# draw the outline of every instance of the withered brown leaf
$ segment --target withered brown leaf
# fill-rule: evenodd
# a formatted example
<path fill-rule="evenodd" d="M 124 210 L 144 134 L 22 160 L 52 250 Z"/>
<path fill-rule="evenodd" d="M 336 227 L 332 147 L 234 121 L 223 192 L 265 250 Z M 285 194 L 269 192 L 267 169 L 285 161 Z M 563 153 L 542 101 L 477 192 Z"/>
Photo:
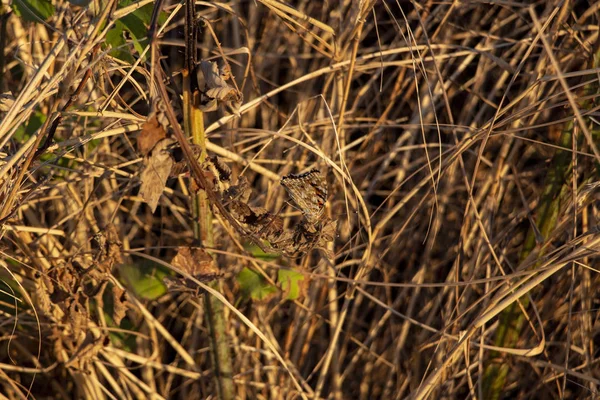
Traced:
<path fill-rule="evenodd" d="M 180 146 L 173 146 L 169 149 L 172 157 L 174 161 L 174 164 L 170 173 L 170 177 L 175 177 L 179 175 L 184 174 L 189 172 L 189 168 L 184 156 L 183 151 Z M 198 159 L 202 151 L 201 147 L 194 144 L 189 144 L 192 151 L 194 158 Z"/>
<path fill-rule="evenodd" d="M 116 286 L 112 286 L 113 308 L 113 313 L 112 317 L 115 324 L 118 326 L 126 314 L 127 309 L 129 305 L 127 298 L 127 292 L 124 290 Z"/>
<path fill-rule="evenodd" d="M 277 241 L 272 242 L 273 247 L 279 250 L 286 255 L 291 257 L 295 257 L 314 249 L 322 251 L 329 259 L 334 256 L 327 248 L 328 243 L 333 241 L 336 233 L 337 221 L 328 219 L 324 219 L 321 224 L 315 225 L 303 221 L 296 225 L 293 230 L 285 230 Z"/>
<path fill-rule="evenodd" d="M 151 115 L 147 120 L 142 126 L 142 129 L 138 137 L 137 142 L 138 149 L 141 154 L 146 155 L 150 152 L 157 142 L 166 137 L 166 132 L 162 125 L 158 121 L 157 115 Z"/>
<path fill-rule="evenodd" d="M 171 262 L 173 266 L 185 272 L 201 282 L 209 282 L 221 277 L 221 273 L 215 264 L 213 258 L 208 254 L 204 248 L 178 247 L 177 253 Z M 168 286 L 180 289 L 185 288 L 193 290 L 198 290 L 197 284 L 187 278 L 182 278 L 166 277 L 165 281 Z"/>
<path fill-rule="evenodd" d="M 240 176 L 237 181 L 237 185 L 232 185 L 223 193 L 224 203 L 228 203 L 232 200 L 237 200 L 244 203 L 248 202 L 252 193 L 248 179 L 244 176 Z"/>
<path fill-rule="evenodd" d="M 11 108 L 15 101 L 15 97 L 11 94 L 13 93 L 9 91 L 1 94 L 0 95 L 0 112 L 6 112 Z"/>
<path fill-rule="evenodd" d="M 164 111 L 164 105 L 161 99 L 157 98 L 153 102 L 150 113 L 146 121 L 142 126 L 142 129 L 138 137 L 137 144 L 139 152 L 145 156 L 149 153 L 158 142 L 166 137 L 168 123 Z"/>
<path fill-rule="evenodd" d="M 205 112 L 214 111 L 217 109 L 217 100 L 225 103 L 225 104 L 232 113 L 237 114 L 243 100 L 243 96 L 241 92 L 227 84 L 226 80 L 231 78 L 231 74 L 224 68 L 219 69 L 217 63 L 203 60 L 200 64 L 197 70 L 197 77 L 200 88 L 203 91 L 206 98 L 202 99 L 200 108 Z"/>
<path fill-rule="evenodd" d="M 154 147 L 150 156 L 144 159 L 144 165 L 145 167 L 140 176 L 141 182 L 140 195 L 145 202 L 151 207 L 152 213 L 156 210 L 160 197 L 164 189 L 172 167 L 173 161 L 167 149 L 168 146 L 175 141 L 172 139 L 166 138 L 159 141 Z"/>
<path fill-rule="evenodd" d="M 113 223 L 108 223 L 104 230 L 99 232 L 94 235 L 94 240 L 97 242 L 98 246 L 94 259 L 95 263 L 100 271 L 104 273 L 109 273 L 115 264 L 120 264 L 122 261 L 122 243 L 119 236 L 119 233 L 116 227 Z"/>
<path fill-rule="evenodd" d="M 274 215 L 264 208 L 250 206 L 241 201 L 236 200 L 232 200 L 230 205 L 231 215 L 235 218 L 249 230 L 261 238 L 270 242 L 278 241 L 283 233 L 283 221 L 280 216 Z"/>
<path fill-rule="evenodd" d="M 222 159 L 217 156 L 209 156 L 205 162 L 210 170 L 214 169 L 218 178 L 219 182 L 225 184 L 229 184 L 231 179 L 232 172 L 230 168 Z"/>

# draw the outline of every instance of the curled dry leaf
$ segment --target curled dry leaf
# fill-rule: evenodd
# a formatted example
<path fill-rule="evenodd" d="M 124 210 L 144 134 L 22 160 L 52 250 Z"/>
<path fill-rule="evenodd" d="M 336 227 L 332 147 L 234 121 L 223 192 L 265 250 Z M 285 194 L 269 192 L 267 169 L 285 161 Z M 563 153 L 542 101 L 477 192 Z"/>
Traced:
<path fill-rule="evenodd" d="M 335 236 L 337 221 L 327 220 L 320 225 L 314 226 L 303 221 L 296 225 L 291 229 L 283 230 L 280 236 L 271 241 L 271 245 L 280 252 L 289 257 L 297 257 L 314 249 L 319 250 L 324 253 L 327 258 L 333 258 L 333 255 L 327 248 L 328 243 L 332 241 Z"/>
<path fill-rule="evenodd" d="M 163 110 L 164 106 L 161 99 L 157 97 L 152 106 L 151 111 L 146 122 L 142 125 L 142 129 L 138 137 L 137 144 L 139 152 L 145 156 L 151 151 L 158 142 L 166 137 L 168 122 Z"/>
<path fill-rule="evenodd" d="M 204 112 L 215 111 L 217 108 L 217 101 L 223 102 L 230 111 L 235 114 L 239 114 L 239 109 L 243 100 L 243 96 L 241 92 L 227 84 L 226 80 L 231 78 L 230 72 L 224 67 L 219 70 L 217 63 L 203 60 L 197 69 L 197 76 L 199 87 L 203 94 L 200 107 Z"/>
<path fill-rule="evenodd" d="M 142 126 L 142 130 L 138 138 L 137 143 L 138 149 L 141 154 L 146 155 L 149 153 L 156 144 L 158 142 L 166 137 L 166 132 L 162 126 L 158 121 L 157 115 L 151 115 L 148 119 Z"/>
<path fill-rule="evenodd" d="M 129 304 L 127 300 L 127 292 L 124 290 L 116 286 L 112 286 L 113 308 L 112 318 L 116 326 L 119 326 L 123 318 L 125 317 Z"/>
<path fill-rule="evenodd" d="M 89 330 L 85 332 L 83 339 L 78 344 L 77 348 L 73 349 L 73 354 L 71 358 L 65 362 L 64 368 L 73 368 L 82 371 L 88 371 L 90 364 L 97 360 L 98 353 L 103 350 L 110 340 L 107 335 L 103 334 L 97 336 L 91 331 Z"/>
<path fill-rule="evenodd" d="M 173 165 L 173 160 L 168 150 L 168 146 L 175 142 L 173 139 L 166 138 L 159 141 L 154 147 L 150 156 L 144 159 L 144 169 L 141 174 L 141 186 L 139 194 L 142 198 L 151 208 L 152 212 L 156 210 L 160 197 L 162 194 Z"/>
<path fill-rule="evenodd" d="M 328 243 L 332 242 L 336 236 L 337 226 L 337 221 L 326 218 L 315 227 L 310 225 L 307 229 L 307 224 L 303 223 L 298 226 L 295 245 L 297 250 L 300 252 L 305 252 L 313 249 L 317 249 L 323 252 L 329 259 L 333 258 L 333 255 L 327 247 Z"/>
<path fill-rule="evenodd" d="M 184 156 L 183 151 L 179 145 L 175 145 L 169 149 L 171 156 L 174 160 L 174 164 L 170 173 L 170 177 L 174 177 L 178 176 L 182 174 L 188 173 L 189 169 L 188 164 Z M 200 146 L 194 144 L 190 144 L 190 147 L 195 158 L 198 159 L 201 154 L 201 150 Z"/>
<path fill-rule="evenodd" d="M 223 162 L 219 157 L 215 156 L 209 156 L 205 162 L 210 170 L 218 177 L 218 183 L 225 183 L 229 184 L 231 178 L 232 172 L 228 165 Z M 219 186 L 216 183 L 215 186 Z"/>
<path fill-rule="evenodd" d="M 6 112 L 11 108 L 15 101 L 15 98 L 10 91 L 9 92 L 5 92 L 1 94 L 0 95 L 0 112 Z"/>
<path fill-rule="evenodd" d="M 251 196 L 252 190 L 246 176 L 240 176 L 236 185 L 232 185 L 222 193 L 223 202 L 234 218 L 248 231 L 252 233 L 261 239 L 270 242 L 280 241 L 283 234 L 284 236 L 283 222 L 282 218 L 261 207 L 251 206 L 247 204 Z"/>
<path fill-rule="evenodd" d="M 171 262 L 173 266 L 185 272 L 201 282 L 208 282 L 220 278 L 222 275 L 214 262 L 213 258 L 207 253 L 205 249 L 201 248 L 179 247 L 177 253 Z M 183 278 L 165 277 L 165 282 L 169 288 L 180 290 L 184 290 L 197 291 L 199 286 L 188 278 Z"/>
<path fill-rule="evenodd" d="M 246 203 L 249 201 L 252 190 L 248 181 L 245 176 L 239 176 L 238 180 L 236 185 L 232 185 L 223 193 L 224 201 L 228 202 L 232 200 L 237 200 L 241 202 Z"/>
<path fill-rule="evenodd" d="M 202 169 L 206 178 L 212 182 L 214 186 L 215 186 L 224 181 L 228 181 L 231 175 L 231 171 L 228 166 L 215 156 L 209 156 L 202 164 Z M 174 163 L 169 177 L 176 177 L 189 172 L 189 166 L 183 154 L 183 151 L 179 145 L 174 145 L 169 148 L 170 153 L 174 161 Z M 200 146 L 193 144 L 190 145 L 194 158 L 198 159 L 203 151 Z"/>
<path fill-rule="evenodd" d="M 238 220 L 245 228 L 259 237 L 272 243 L 280 241 L 285 232 L 283 228 L 283 221 L 281 217 L 274 215 L 267 210 L 261 207 L 252 207 L 241 201 L 237 200 L 232 200 L 230 204 L 230 209 L 232 216 Z"/>
<path fill-rule="evenodd" d="M 108 223 L 104 230 L 97 233 L 94 238 L 98 245 L 98 249 L 95 255 L 94 260 L 99 270 L 105 273 L 109 273 L 112 269 L 114 265 L 122 263 L 122 242 L 120 241 L 119 232 L 113 223 Z"/>
<path fill-rule="evenodd" d="M 583 207 L 590 201 L 594 201 L 594 197 L 598 198 L 598 191 L 600 188 L 600 181 L 596 182 L 592 182 L 585 185 L 583 187 L 580 191 L 577 196 L 577 207 L 579 208 Z"/>

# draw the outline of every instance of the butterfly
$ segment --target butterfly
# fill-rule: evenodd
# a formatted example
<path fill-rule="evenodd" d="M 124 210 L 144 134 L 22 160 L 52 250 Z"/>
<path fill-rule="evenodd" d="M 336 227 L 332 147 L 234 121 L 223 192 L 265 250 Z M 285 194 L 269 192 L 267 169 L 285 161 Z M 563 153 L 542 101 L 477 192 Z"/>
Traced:
<path fill-rule="evenodd" d="M 323 214 L 325 204 L 327 200 L 328 191 L 326 181 L 318 169 L 313 169 L 305 173 L 299 174 L 290 174 L 281 178 L 280 183 L 286 190 L 294 202 L 301 211 L 306 220 L 309 224 L 313 225 L 319 222 Z"/>

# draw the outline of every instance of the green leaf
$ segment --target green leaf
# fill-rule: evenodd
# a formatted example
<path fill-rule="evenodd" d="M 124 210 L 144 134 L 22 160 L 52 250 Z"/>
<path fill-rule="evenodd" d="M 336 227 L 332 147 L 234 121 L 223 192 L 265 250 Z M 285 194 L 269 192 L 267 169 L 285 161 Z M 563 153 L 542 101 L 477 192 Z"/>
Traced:
<path fill-rule="evenodd" d="M 143 53 L 147 39 L 147 30 L 142 20 L 132 13 L 116 21 L 115 26 L 108 31 L 105 37 L 105 43 L 112 47 L 110 54 L 115 57 L 127 62 L 133 63 L 134 59 L 126 45 L 125 32 L 128 32 L 134 47 L 139 54 Z"/>
<path fill-rule="evenodd" d="M 124 61 L 131 63 L 135 61 L 129 49 L 126 45 L 127 41 L 124 33 L 127 32 L 133 46 L 138 53 L 142 54 L 148 42 L 147 34 L 153 11 L 154 4 L 148 4 L 115 21 L 115 26 L 107 32 L 105 43 L 112 46 L 111 55 Z M 118 5 L 118 10 L 135 3 L 131 0 L 121 0 Z M 158 20 L 158 24 L 165 24 L 168 15 L 164 12 L 160 12 Z"/>
<path fill-rule="evenodd" d="M 46 115 L 36 110 L 31 116 L 26 125 L 22 125 L 18 127 L 13 136 L 14 139 L 21 143 L 23 143 L 29 139 L 43 124 L 46 120 Z"/>
<path fill-rule="evenodd" d="M 135 16 L 141 20 L 147 26 L 150 24 L 153 12 L 154 6 L 153 4 L 149 4 L 137 9 L 130 14 Z M 164 11 L 159 14 L 158 22 L 160 26 L 165 23 L 168 16 L 168 14 Z M 132 0 L 123 0 L 119 2 L 118 7 L 120 9 L 128 6 L 136 2 Z"/>
<path fill-rule="evenodd" d="M 114 27 L 110 29 L 107 33 L 105 37 L 105 43 L 111 46 L 112 48 L 109 54 L 114 57 L 130 63 L 134 63 L 134 58 L 128 50 L 126 45 L 126 41 L 124 36 L 125 26 L 118 20 L 117 20 Z"/>
<path fill-rule="evenodd" d="M 130 33 L 133 43 L 134 47 L 140 55 L 144 50 L 145 46 L 140 43 L 143 42 L 147 42 L 147 29 L 143 22 L 140 18 L 136 16 L 136 13 L 126 15 L 119 20 L 123 25 L 126 30 Z"/>
<path fill-rule="evenodd" d="M 121 322 L 119 326 L 120 330 L 109 330 L 109 337 L 112 343 L 118 347 L 123 350 L 135 352 L 137 340 L 136 334 L 127 334 L 126 331 L 135 331 L 136 328 L 132 322 L 126 316 Z M 107 312 L 106 309 L 103 312 L 104 317 L 108 325 L 112 327 L 116 327 L 112 318 L 112 312 Z"/>
<path fill-rule="evenodd" d="M 16 15 L 22 18 L 23 20 L 31 22 L 41 22 L 46 20 L 54 14 L 55 10 L 53 4 L 48 0 L 13 0 L 12 8 Z"/>
<path fill-rule="evenodd" d="M 110 331 L 109 335 L 111 342 L 119 348 L 123 350 L 135 353 L 137 348 L 137 335 L 133 334 L 128 334 L 124 331 L 130 331 L 134 332 L 137 328 L 127 317 L 121 321 L 120 328 L 124 332 L 118 331 Z M 105 313 L 105 317 L 110 320 L 109 324 L 112 324 L 112 317 Z"/>
<path fill-rule="evenodd" d="M 122 276 L 136 295 L 145 299 L 154 300 L 165 294 L 167 290 L 166 286 L 163 282 L 163 278 L 169 274 L 164 267 L 146 260 L 134 265 L 130 264 L 121 265 L 119 269 Z"/>
<path fill-rule="evenodd" d="M 100 139 L 93 139 L 87 142 L 87 151 L 91 152 L 99 146 L 102 142 L 102 140 Z"/>
<path fill-rule="evenodd" d="M 278 272 L 278 282 L 281 286 L 287 300 L 295 300 L 300 296 L 301 292 L 301 281 L 305 279 L 305 276 L 302 274 L 293 270 L 281 269 Z"/>
<path fill-rule="evenodd" d="M 281 256 L 280 255 L 275 253 L 267 253 L 265 252 L 259 247 L 253 243 L 249 242 L 244 245 L 245 250 L 249 252 L 253 257 L 266 261 L 272 261 L 277 259 Z"/>
<path fill-rule="evenodd" d="M 147 26 L 150 24 L 153 11 L 153 4 L 148 4 L 133 12 L 132 15 L 133 15 L 138 18 Z"/>
<path fill-rule="evenodd" d="M 238 274 L 237 281 L 240 286 L 243 296 L 255 300 L 263 300 L 277 291 L 277 288 L 268 284 L 262 276 L 248 268 L 245 268 Z"/>

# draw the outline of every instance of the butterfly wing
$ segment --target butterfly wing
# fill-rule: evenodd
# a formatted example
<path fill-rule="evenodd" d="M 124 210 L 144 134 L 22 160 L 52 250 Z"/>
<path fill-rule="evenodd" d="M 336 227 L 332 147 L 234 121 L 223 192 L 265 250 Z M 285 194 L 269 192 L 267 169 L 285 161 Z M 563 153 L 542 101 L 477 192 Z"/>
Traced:
<path fill-rule="evenodd" d="M 302 174 L 290 174 L 283 177 L 280 182 L 297 206 L 302 212 L 307 221 L 311 224 L 317 223 L 322 216 L 328 193 L 326 182 L 319 170 L 315 169 Z"/>

